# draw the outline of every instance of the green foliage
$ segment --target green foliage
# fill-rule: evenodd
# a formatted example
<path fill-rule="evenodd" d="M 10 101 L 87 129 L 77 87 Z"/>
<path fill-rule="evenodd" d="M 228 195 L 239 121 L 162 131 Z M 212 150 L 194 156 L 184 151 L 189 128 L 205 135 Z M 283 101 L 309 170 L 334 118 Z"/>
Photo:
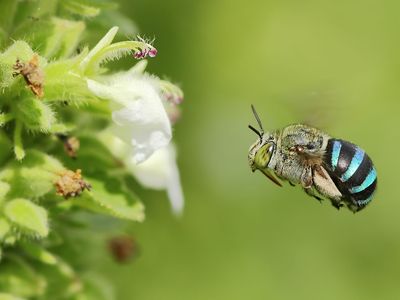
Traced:
<path fill-rule="evenodd" d="M 41 237 L 45 237 L 48 235 L 49 229 L 47 211 L 43 208 L 26 199 L 19 198 L 8 201 L 4 207 L 4 213 L 6 218 L 14 225 L 23 232 L 25 231 L 29 234 L 31 233 L 36 236 Z"/>
<path fill-rule="evenodd" d="M 15 161 L 12 162 L 4 168 L 0 173 L 0 178 L 11 186 L 10 191 L 6 194 L 7 198 L 21 197 L 26 198 L 36 199 L 43 196 L 54 189 L 54 182 L 57 178 L 57 174 L 63 170 L 62 164 L 56 159 L 36 150 L 28 151 L 23 163 Z"/>
<path fill-rule="evenodd" d="M 32 58 L 34 52 L 31 48 L 26 42 L 22 41 L 15 41 L 10 47 L 0 54 L 0 88 L 10 87 L 12 83 L 13 83 L 17 80 L 13 75 L 14 70 L 13 66 L 18 58 L 23 61 L 27 61 Z M 15 92 L 21 92 L 16 90 Z"/>
<path fill-rule="evenodd" d="M 88 179 L 93 188 L 92 192 L 86 194 L 85 197 L 81 197 L 76 200 L 76 204 L 83 206 L 95 212 L 99 212 L 105 214 L 124 219 L 136 221 L 143 221 L 144 217 L 144 206 L 138 201 L 137 197 L 133 195 L 126 190 L 122 190 L 120 183 L 110 178 L 107 181 L 108 186 L 105 186 L 103 182 L 92 179 Z"/>
<path fill-rule="evenodd" d="M 81 21 L 72 21 L 64 19 L 58 18 L 53 18 L 51 19 L 53 30 L 53 34 L 48 37 L 45 51 L 44 52 L 46 57 L 50 57 L 63 58 L 68 57 L 73 54 L 78 45 L 82 34 L 85 28 L 85 23 Z"/>
<path fill-rule="evenodd" d="M 115 11 L 116 5 L 110 1 L 42 0 L 25 1 L 3 0 L 0 4 L 0 241 L 0 300 L 39 299 L 115 300 L 113 289 L 102 276 L 90 270 L 90 263 L 80 259 L 95 239 L 89 230 L 93 224 L 90 217 L 79 221 L 76 215 L 85 212 L 91 216 L 101 215 L 108 220 L 144 221 L 144 207 L 133 187 L 126 184 L 126 178 L 132 179 L 132 175 L 125 167 L 125 162 L 110 151 L 112 147 L 100 137 L 102 131 L 116 123 L 112 120 L 113 108 L 128 104 L 111 103 L 112 97 L 100 97 L 88 87 L 88 81 L 103 80 L 102 75 L 114 75 L 104 65 L 129 54 L 134 64 L 135 58 L 153 57 L 157 51 L 143 39 L 113 42 L 120 24 L 122 35 L 137 33 L 132 21 Z M 70 233 L 77 228 L 86 230 L 84 241 L 77 242 L 77 234 Z M 150 81 L 157 82 L 156 78 L 144 74 L 144 66 L 135 73 Z M 70 256 L 78 246 L 80 255 Z M 127 99 L 134 97 L 127 93 Z M 125 160 L 130 159 L 128 151 Z M 129 145 L 132 152 L 135 148 Z"/>
<path fill-rule="evenodd" d="M 54 113 L 51 109 L 49 105 L 36 99 L 32 97 L 28 98 L 25 98 L 17 104 L 18 113 L 20 114 L 20 118 L 25 126 L 30 129 L 35 130 L 45 131 L 45 132 L 50 130 L 56 119 Z"/>
<path fill-rule="evenodd" d="M 26 261 L 19 257 L 10 255 L 10 257 L 8 257 L 2 261 L 2 270 L 0 273 L 0 289 L 2 292 L 9 293 L 16 296 L 21 297 L 28 298 L 42 295 L 46 288 L 47 282 L 45 278 L 41 275 Z"/>

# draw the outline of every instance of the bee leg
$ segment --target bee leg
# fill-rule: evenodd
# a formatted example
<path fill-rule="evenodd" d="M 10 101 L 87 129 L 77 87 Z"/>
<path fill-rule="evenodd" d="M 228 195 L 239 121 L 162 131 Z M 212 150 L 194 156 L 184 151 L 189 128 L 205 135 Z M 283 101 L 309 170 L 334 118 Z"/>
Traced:
<path fill-rule="evenodd" d="M 336 209 L 341 210 L 339 209 L 345 205 L 339 201 L 333 200 L 331 200 L 332 205 L 333 205 Z"/>
<path fill-rule="evenodd" d="M 327 172 L 322 166 L 315 166 L 313 172 L 313 180 L 315 188 L 319 193 L 325 197 L 330 199 L 332 205 L 339 210 L 343 205 L 342 200 L 343 196 L 336 186 L 332 179 Z"/>
<path fill-rule="evenodd" d="M 314 185 L 312 168 L 310 167 L 306 168 L 305 168 L 302 174 L 301 179 L 301 183 L 304 191 L 310 196 L 314 198 L 320 202 L 321 203 L 323 199 L 319 197 L 319 195 L 315 190 L 313 187 Z"/>
<path fill-rule="evenodd" d="M 322 202 L 323 199 L 319 197 L 314 195 L 313 197 L 320 202 Z"/>
<path fill-rule="evenodd" d="M 308 195 L 314 198 L 320 202 L 321 204 L 323 199 L 319 197 L 319 194 L 318 196 L 313 188 L 303 188 L 303 189 L 307 194 Z"/>
<path fill-rule="evenodd" d="M 295 184 L 289 181 L 289 184 L 294 187 L 295 185 Z"/>
<path fill-rule="evenodd" d="M 301 176 L 301 184 L 304 189 L 311 189 L 311 188 L 313 185 L 313 176 L 311 167 L 305 167 Z"/>

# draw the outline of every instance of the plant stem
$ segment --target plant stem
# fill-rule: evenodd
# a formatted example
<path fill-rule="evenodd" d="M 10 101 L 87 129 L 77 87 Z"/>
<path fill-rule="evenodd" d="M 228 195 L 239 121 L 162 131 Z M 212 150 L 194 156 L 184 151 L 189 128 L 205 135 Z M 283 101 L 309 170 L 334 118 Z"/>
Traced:
<path fill-rule="evenodd" d="M 14 119 L 14 116 L 12 114 L 8 113 L 0 113 L 0 127 L 4 126 L 6 123 Z"/>
<path fill-rule="evenodd" d="M 22 130 L 23 126 L 21 121 L 18 119 L 16 119 L 14 133 L 14 152 L 16 156 L 17 160 L 22 160 L 25 156 L 25 152 L 23 148 L 22 139 Z"/>

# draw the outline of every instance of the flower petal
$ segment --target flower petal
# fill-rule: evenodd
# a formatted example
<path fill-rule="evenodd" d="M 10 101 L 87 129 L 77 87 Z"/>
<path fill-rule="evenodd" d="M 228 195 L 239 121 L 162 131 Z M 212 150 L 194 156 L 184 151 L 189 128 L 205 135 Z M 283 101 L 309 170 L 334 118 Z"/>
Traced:
<path fill-rule="evenodd" d="M 113 101 L 111 106 L 113 111 L 112 116 L 115 134 L 127 143 L 133 146 L 133 157 L 136 163 L 142 162 L 152 155 L 152 153 L 158 149 L 167 146 L 172 137 L 171 125 L 161 99 L 159 92 L 156 87 L 154 79 L 148 76 L 138 76 L 137 72 L 132 72 L 128 71 L 104 78 L 104 84 L 90 79 L 87 80 L 88 87 L 97 97 L 108 99 Z"/>
<path fill-rule="evenodd" d="M 181 186 L 179 171 L 176 162 L 176 153 L 175 149 L 171 144 L 167 147 L 162 148 L 157 151 L 147 160 L 137 166 L 133 161 L 128 162 L 128 167 L 133 173 L 136 179 L 144 186 L 149 188 L 161 190 L 166 188 L 172 209 L 175 214 L 181 214 L 184 206 L 184 198 Z"/>

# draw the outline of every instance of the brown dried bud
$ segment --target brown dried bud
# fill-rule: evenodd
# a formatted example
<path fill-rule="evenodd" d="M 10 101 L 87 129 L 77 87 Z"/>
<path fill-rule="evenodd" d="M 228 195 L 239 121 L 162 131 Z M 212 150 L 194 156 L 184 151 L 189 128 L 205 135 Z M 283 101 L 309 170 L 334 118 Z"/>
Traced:
<path fill-rule="evenodd" d="M 78 138 L 74 137 L 68 137 L 64 142 L 64 149 L 68 156 L 72 158 L 76 158 L 77 156 L 77 151 L 79 150 L 80 144 Z"/>
<path fill-rule="evenodd" d="M 60 177 L 55 184 L 56 188 L 56 193 L 61 196 L 67 199 L 70 197 L 75 197 L 80 195 L 85 189 L 90 191 L 91 185 L 83 180 L 81 174 L 81 170 L 79 169 L 74 172 L 70 170 L 67 170 L 60 174 Z"/>
<path fill-rule="evenodd" d="M 23 63 L 18 58 L 16 62 L 13 67 L 16 72 L 12 73 L 14 77 L 20 75 L 24 76 L 24 79 L 28 86 L 35 95 L 40 98 L 44 95 L 43 87 L 44 79 L 44 74 L 43 70 L 39 66 L 39 58 L 37 54 L 34 54 L 32 58 L 28 63 Z"/>
<path fill-rule="evenodd" d="M 77 157 L 77 151 L 78 151 L 80 147 L 80 143 L 78 138 L 74 137 L 69 137 L 64 143 L 64 148 L 68 156 L 75 158 Z"/>
<path fill-rule="evenodd" d="M 66 134 L 59 133 L 55 135 L 63 142 L 65 152 L 66 152 L 68 156 L 72 158 L 76 158 L 77 156 L 77 151 L 78 151 L 80 147 L 80 143 L 78 138 L 71 136 L 66 135 Z"/>
<path fill-rule="evenodd" d="M 138 252 L 138 248 L 136 243 L 133 237 L 124 235 L 120 236 L 114 237 L 108 241 L 108 247 L 110 251 L 110 252 L 116 261 L 120 263 L 124 263 L 131 259 Z"/>

